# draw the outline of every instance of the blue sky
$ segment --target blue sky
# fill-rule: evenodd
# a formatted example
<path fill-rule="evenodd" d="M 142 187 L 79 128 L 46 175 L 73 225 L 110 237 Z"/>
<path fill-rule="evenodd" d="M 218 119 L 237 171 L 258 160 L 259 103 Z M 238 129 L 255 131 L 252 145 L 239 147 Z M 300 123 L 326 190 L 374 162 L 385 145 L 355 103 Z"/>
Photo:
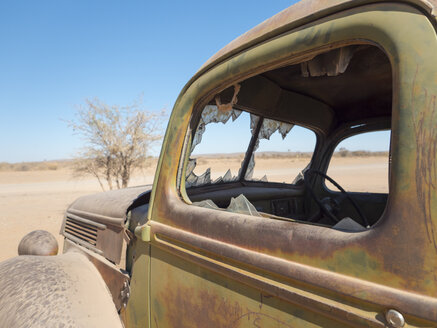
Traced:
<path fill-rule="evenodd" d="M 0 37 L 2 50 L 0 54 L 0 161 L 14 162 L 59 159 L 72 157 L 82 144 L 81 139 L 73 134 L 62 119 L 72 119 L 76 105 L 84 104 L 84 98 L 97 97 L 110 104 L 129 104 L 143 93 L 145 107 L 149 110 L 171 109 L 182 87 L 207 59 L 233 39 L 294 2 L 281 0 L 260 2 L 246 1 L 154 1 L 43 0 L 39 1 L 0 1 Z"/>
<path fill-rule="evenodd" d="M 77 106 L 84 103 L 84 99 L 96 97 L 107 103 L 125 105 L 131 103 L 142 93 L 146 110 L 158 110 L 165 108 L 170 112 L 174 102 L 183 86 L 204 62 L 217 51 L 232 40 L 256 25 L 295 2 L 282 0 L 270 1 L 155 1 L 42 0 L 38 1 L 0 1 L 0 37 L 2 50 L 0 54 L 0 161 L 15 162 L 71 158 L 82 145 L 82 140 L 70 130 L 64 120 L 72 119 Z"/>

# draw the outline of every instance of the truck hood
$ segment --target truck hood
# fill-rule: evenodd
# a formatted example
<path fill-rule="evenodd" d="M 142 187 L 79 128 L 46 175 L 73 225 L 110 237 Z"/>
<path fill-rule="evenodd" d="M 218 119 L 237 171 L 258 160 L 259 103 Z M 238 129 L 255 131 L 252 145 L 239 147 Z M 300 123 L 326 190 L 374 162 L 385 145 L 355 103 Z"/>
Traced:
<path fill-rule="evenodd" d="M 123 225 L 125 221 L 127 213 L 134 203 L 140 200 L 142 196 L 149 194 L 152 188 L 151 184 L 142 186 L 104 192 L 96 194 L 84 196 L 79 198 L 71 204 L 67 211 L 66 215 L 72 214 L 90 220 L 99 222 L 104 224 L 117 225 Z"/>

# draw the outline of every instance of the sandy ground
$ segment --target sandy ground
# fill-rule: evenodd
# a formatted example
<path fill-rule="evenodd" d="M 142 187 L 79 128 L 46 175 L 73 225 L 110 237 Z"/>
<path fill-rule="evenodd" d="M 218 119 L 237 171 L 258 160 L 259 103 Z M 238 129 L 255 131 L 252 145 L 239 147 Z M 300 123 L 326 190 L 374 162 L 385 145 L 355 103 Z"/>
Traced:
<path fill-rule="evenodd" d="M 331 177 L 344 188 L 349 191 L 388 192 L 388 163 L 386 157 L 350 157 L 346 158 L 336 157 L 332 159 L 327 173 Z M 286 182 L 291 183 L 295 178 L 309 163 L 309 158 L 283 158 L 265 159 L 261 158 L 255 158 L 255 166 L 253 178 L 260 179 L 265 175 L 270 182 Z M 237 174 L 241 164 L 242 158 L 235 157 L 224 160 L 218 160 L 210 158 L 198 160 L 197 165 L 194 171 L 198 176 L 205 172 L 207 168 L 211 168 L 211 176 L 213 180 L 225 174 L 229 168 L 233 176 Z"/>
<path fill-rule="evenodd" d="M 27 233 L 37 229 L 44 229 L 56 236 L 61 247 L 62 239 L 59 234 L 64 211 L 75 199 L 83 195 L 95 193 L 101 191 L 99 184 L 93 178 L 79 179 L 73 179 L 70 170 L 64 169 L 53 171 L 0 172 L 0 261 L 17 255 L 17 248 L 20 240 Z M 364 158 L 334 158 L 335 165 L 327 172 L 347 190 L 364 191 L 387 192 L 387 165 L 385 157 L 368 157 Z M 257 158 L 256 163 L 256 169 L 253 176 L 261 178 L 265 173 L 270 181 L 292 181 L 298 172 L 306 166 L 308 159 L 298 159 L 282 158 L 268 159 Z M 236 158 L 232 160 L 208 159 L 199 162 L 195 172 L 202 172 L 210 166 L 214 178 L 225 173 L 230 166 L 233 174 L 237 174 L 240 161 Z M 130 185 L 138 185 L 153 183 L 153 169 L 149 169 L 134 177 Z"/>
<path fill-rule="evenodd" d="M 0 261 L 17 255 L 18 244 L 23 236 L 29 232 L 39 229 L 47 230 L 57 237 L 60 248 L 64 242 L 59 233 L 65 209 L 77 198 L 84 195 L 100 192 L 101 188 L 96 180 L 91 178 L 81 179 L 73 179 L 70 170 L 61 170 L 57 171 L 0 172 Z M 135 176 L 132 180 L 132 185 L 153 184 L 153 172 L 148 170 L 144 176 Z"/>

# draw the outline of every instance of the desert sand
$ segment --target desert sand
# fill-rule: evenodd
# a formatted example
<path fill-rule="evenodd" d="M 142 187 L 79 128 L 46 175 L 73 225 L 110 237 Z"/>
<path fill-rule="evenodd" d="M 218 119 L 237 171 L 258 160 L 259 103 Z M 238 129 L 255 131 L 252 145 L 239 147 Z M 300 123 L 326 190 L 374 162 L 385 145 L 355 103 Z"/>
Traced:
<path fill-rule="evenodd" d="M 67 169 L 52 171 L 0 172 L 0 261 L 17 255 L 18 244 L 24 235 L 34 230 L 40 229 L 49 231 L 57 238 L 60 248 L 62 248 L 63 240 L 59 234 L 64 213 L 67 207 L 77 198 L 84 195 L 96 193 L 102 191 L 97 181 L 92 178 L 73 179 L 71 171 Z M 153 172 L 147 170 L 144 175 L 138 175 L 133 178 L 131 185 L 153 184 Z"/>
<path fill-rule="evenodd" d="M 37 229 L 47 230 L 57 237 L 60 247 L 62 247 L 62 239 L 59 233 L 65 209 L 77 198 L 84 195 L 100 192 L 101 188 L 96 180 L 92 178 L 73 179 L 70 169 L 63 168 L 58 170 L 30 171 L 0 171 L 0 261 L 17 255 L 17 248 L 20 240 L 27 233 Z M 387 159 L 383 157 L 350 157 L 346 158 L 334 158 L 334 164 L 327 173 L 340 183 L 348 191 L 359 191 L 387 192 Z M 290 181 L 309 163 L 307 158 L 257 158 L 254 177 L 258 178 L 267 175 L 269 181 Z M 237 173 L 241 159 L 206 158 L 198 161 L 196 172 L 202 172 L 211 166 L 212 177 L 215 178 L 226 173 L 230 166 L 233 174 Z M 153 168 L 150 168 L 132 178 L 130 186 L 153 183 Z"/>

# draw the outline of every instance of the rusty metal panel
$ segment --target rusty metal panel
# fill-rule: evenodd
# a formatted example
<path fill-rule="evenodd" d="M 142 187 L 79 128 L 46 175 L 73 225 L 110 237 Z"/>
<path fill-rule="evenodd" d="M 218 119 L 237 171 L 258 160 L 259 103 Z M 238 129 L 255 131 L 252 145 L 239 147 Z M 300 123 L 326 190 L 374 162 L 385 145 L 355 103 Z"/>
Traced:
<path fill-rule="evenodd" d="M 152 267 L 151 296 L 153 300 L 151 307 L 152 316 L 151 321 L 151 327 L 197 327 L 201 328 L 208 327 L 232 328 L 249 327 L 278 327 L 282 328 L 301 327 L 347 327 L 350 323 L 316 315 L 304 310 L 302 306 L 285 304 L 270 292 L 261 292 L 256 289 L 203 268 L 192 264 L 159 248 L 152 248 Z"/>
<path fill-rule="evenodd" d="M 227 59 L 236 53 L 274 37 L 286 31 L 308 23 L 334 13 L 340 11 L 372 3 L 384 2 L 384 0 L 332 0 L 328 1 L 322 0 L 308 0 L 301 1 L 268 19 L 228 44 L 214 55 L 201 67 L 196 75 L 201 74 L 215 65 Z M 437 0 L 399 0 L 396 2 L 410 4 L 421 8 L 435 18 L 436 14 Z"/>
<path fill-rule="evenodd" d="M 132 247 L 132 251 L 131 255 L 134 262 L 131 274 L 131 293 L 125 311 L 121 311 L 121 316 L 126 327 L 137 327 L 139 328 L 150 327 L 150 295 L 152 288 L 150 284 L 150 245 L 140 240 L 134 240 Z"/>
<path fill-rule="evenodd" d="M 103 256 L 117 264 L 125 265 L 121 261 L 125 244 L 124 224 L 126 220 L 127 212 L 132 204 L 141 197 L 150 192 L 151 185 L 129 188 L 122 190 L 114 190 L 93 195 L 80 197 L 68 208 L 61 228 L 61 234 L 67 238 Z"/>
<path fill-rule="evenodd" d="M 121 226 L 124 224 L 126 218 L 127 210 L 137 198 L 151 190 L 151 185 L 129 188 L 121 190 L 113 190 L 93 195 L 82 196 L 72 203 L 67 210 L 67 214 L 77 215 L 85 219 L 90 219 L 98 223 L 109 224 Z"/>
<path fill-rule="evenodd" d="M 198 299 L 203 290 L 211 291 L 213 297 L 243 306 L 249 301 L 228 290 L 216 289 L 217 282 L 209 274 L 227 275 L 224 281 L 225 289 L 236 282 L 241 294 L 251 288 L 263 290 L 261 285 L 247 287 L 252 278 L 267 277 L 275 284 L 302 294 L 309 293 L 307 299 L 320 301 L 326 320 L 330 320 L 331 310 L 339 308 L 332 305 L 330 299 L 350 307 L 350 315 L 363 325 L 384 325 L 384 312 L 389 304 L 396 304 L 404 310 L 408 326 L 434 326 L 437 320 L 435 308 L 437 285 L 434 273 L 437 266 L 437 195 L 435 181 L 436 136 L 433 130 L 436 124 L 435 103 L 437 92 L 437 68 L 435 64 L 437 41 L 434 26 L 423 13 L 409 6 L 389 3 L 371 5 L 349 10 L 283 35 L 223 62 L 197 78 L 179 97 L 170 121 L 159 164 L 151 200 L 152 252 L 152 279 L 163 277 L 163 283 L 153 280 L 152 296 L 167 305 L 188 304 L 205 316 L 212 316 L 220 323 L 215 303 L 205 307 L 181 299 L 185 292 L 175 293 L 169 299 L 159 292 L 177 287 L 175 279 Z M 176 189 L 179 158 L 194 106 L 228 86 L 237 83 L 246 77 L 295 61 L 312 49 L 316 52 L 329 47 L 351 44 L 351 39 L 378 44 L 387 54 L 393 66 L 393 79 L 394 87 L 392 129 L 392 165 L 389 201 L 385 212 L 378 225 L 368 231 L 352 234 L 300 223 L 269 220 L 190 206 L 181 180 L 181 190 Z M 165 312 L 159 304 L 150 304 L 157 314 L 154 326 L 169 324 L 171 313 Z M 180 230 L 198 237 L 190 241 L 182 240 L 180 235 L 171 235 L 170 229 L 157 231 L 158 224 Z M 278 303 L 284 313 L 294 307 L 284 295 Z M 235 272 L 235 276 L 218 270 L 214 265 L 219 265 Z M 315 274 L 306 276 L 296 266 L 314 270 Z M 287 318 L 287 323 L 300 317 L 293 310 Z M 308 307 L 300 312 L 303 316 L 316 310 Z M 259 258 L 248 256 L 248 252 L 263 254 Z M 234 252 L 224 252 L 227 246 L 233 248 Z M 349 283 L 346 288 L 340 284 L 342 280 Z M 166 271 L 175 273 L 165 279 Z M 208 244 L 207 239 L 223 246 Z M 184 275 L 191 270 L 195 276 Z M 179 263 L 175 256 L 185 259 Z M 319 272 L 330 272 L 326 276 Z"/>
<path fill-rule="evenodd" d="M 417 316 L 429 319 L 428 323 L 434 321 L 437 316 L 437 299 L 393 288 L 325 270 L 322 270 L 295 262 L 288 262 L 267 256 L 262 253 L 245 249 L 177 229 L 158 223 L 152 222 L 152 232 L 159 247 L 182 258 L 191 263 L 219 273 L 230 279 L 258 289 L 262 292 L 273 295 L 289 304 L 297 305 L 320 315 L 335 316 L 336 320 L 347 322 L 352 319 L 365 325 L 380 325 L 375 319 L 378 312 L 382 313 L 384 309 L 395 308 L 406 315 L 412 314 L 409 318 L 410 324 L 417 321 Z M 288 272 L 294 272 L 285 284 L 277 281 L 278 276 L 286 277 Z M 229 259 L 238 259 L 239 263 L 230 263 Z M 246 266 L 256 267 L 255 273 Z M 350 295 L 346 299 L 343 295 Z M 361 295 L 364 290 L 366 295 Z M 221 254 L 215 256 L 210 254 Z"/>

